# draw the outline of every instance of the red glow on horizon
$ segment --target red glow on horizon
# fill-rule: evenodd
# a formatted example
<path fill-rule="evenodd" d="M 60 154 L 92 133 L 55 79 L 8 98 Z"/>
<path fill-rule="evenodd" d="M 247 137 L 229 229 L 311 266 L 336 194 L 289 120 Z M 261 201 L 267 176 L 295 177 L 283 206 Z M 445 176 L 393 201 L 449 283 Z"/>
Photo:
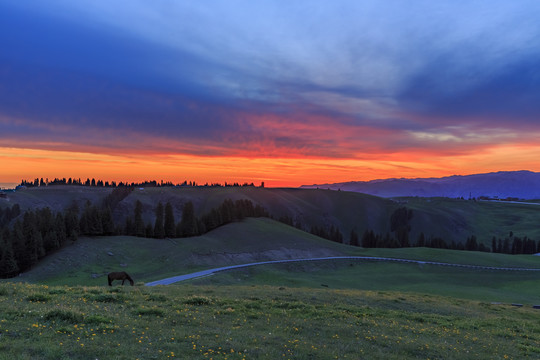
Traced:
<path fill-rule="evenodd" d="M 126 156 L 43 150 L 0 148 L 0 162 L 3 168 L 0 183 L 18 183 L 22 180 L 32 180 L 36 178 L 78 178 L 120 182 L 165 181 L 175 183 L 194 181 L 201 185 L 207 183 L 253 183 L 258 186 L 263 181 L 267 187 L 295 187 L 306 185 L 392 178 L 440 177 L 454 175 L 463 175 L 504 170 L 523 170 L 540 171 L 537 159 L 540 155 L 540 146 L 507 145 L 472 154 L 446 157 L 418 151 L 405 153 L 383 154 L 377 159 L 370 156 L 365 159 L 316 158 L 264 158 L 195 156 L 191 155 L 134 155 Z"/>

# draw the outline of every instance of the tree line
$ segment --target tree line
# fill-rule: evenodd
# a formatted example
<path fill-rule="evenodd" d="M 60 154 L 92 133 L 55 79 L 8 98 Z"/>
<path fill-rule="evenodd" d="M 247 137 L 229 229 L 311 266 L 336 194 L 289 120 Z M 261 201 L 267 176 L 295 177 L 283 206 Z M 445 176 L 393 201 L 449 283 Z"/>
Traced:
<path fill-rule="evenodd" d="M 130 191 L 118 188 L 106 197 L 100 207 L 87 200 L 82 211 L 75 202 L 63 211 L 54 213 L 48 207 L 36 210 L 28 210 L 21 214 L 19 204 L 0 210 L 0 277 L 11 277 L 29 269 L 45 256 L 59 249 L 67 243 L 76 241 L 79 236 L 94 236 L 127 235 L 160 239 L 171 237 L 187 237 L 201 235 L 220 226 L 249 217 L 271 217 L 261 205 L 255 205 L 249 200 L 225 200 L 222 204 L 199 217 L 196 216 L 193 203 L 189 201 L 183 205 L 180 219 L 175 219 L 173 205 L 168 201 L 164 206 L 161 202 L 156 205 L 154 222 L 145 224 L 143 220 L 143 203 L 137 201 L 132 215 L 127 217 L 124 224 L 115 224 L 112 211 L 120 201 L 128 195 Z"/>
<path fill-rule="evenodd" d="M 124 182 L 106 181 L 87 178 L 86 180 L 81 180 L 81 178 L 57 178 L 50 180 L 47 178 L 36 178 L 33 180 L 21 180 L 20 187 L 43 187 L 55 185 L 72 185 L 92 187 L 109 187 L 113 188 L 122 187 L 129 187 L 133 188 L 138 187 L 180 187 L 184 186 L 195 187 L 201 186 L 208 187 L 238 187 L 255 186 L 253 182 L 250 183 L 246 182 L 242 183 L 234 182 L 230 183 L 226 182 L 222 183 L 210 183 L 206 182 L 203 186 L 194 181 L 185 181 L 175 184 L 169 181 L 158 181 L 154 180 L 139 182 Z M 264 187 L 264 182 L 261 182 L 260 187 Z"/>
<path fill-rule="evenodd" d="M 464 243 L 449 242 L 439 237 L 430 236 L 428 239 L 422 231 L 415 243 L 410 243 L 409 238 L 409 233 L 411 229 L 410 221 L 413 216 L 413 212 L 405 207 L 401 207 L 394 211 L 390 220 L 390 228 L 394 235 L 387 233 L 385 235 L 377 234 L 372 230 L 366 230 L 360 241 L 358 236 L 355 232 L 351 232 L 350 244 L 356 246 L 361 246 L 367 248 L 391 248 L 414 247 L 425 247 L 458 250 L 490 252 L 496 253 L 515 254 L 529 254 L 540 253 L 540 240 L 536 242 L 526 237 L 522 238 L 514 236 L 512 232 L 503 240 L 493 237 L 491 248 L 478 241 L 475 235 L 469 236 Z"/>
<path fill-rule="evenodd" d="M 98 205 L 87 201 L 81 210 L 75 202 L 63 211 L 54 213 L 48 208 L 28 210 L 21 214 L 21 210 L 18 204 L 0 209 L 0 277 L 10 277 L 30 268 L 46 255 L 62 247 L 67 243 L 76 241 L 79 236 L 96 236 L 125 235 L 160 239 L 197 236 L 215 229 L 223 225 L 250 217 L 263 217 L 274 218 L 263 207 L 247 199 L 237 200 L 226 199 L 220 205 L 197 217 L 192 201 L 187 201 L 181 207 L 181 216 L 177 220 L 172 202 L 160 203 L 153 209 L 154 216 L 151 222 L 145 222 L 143 217 L 144 209 L 143 203 L 137 200 L 132 214 L 126 217 L 124 223 L 114 223 L 113 212 L 117 205 L 133 191 L 133 187 L 117 187 Z M 422 232 L 414 242 L 409 239 L 413 211 L 404 207 L 395 210 L 390 217 L 390 232 L 379 234 L 367 229 L 360 238 L 358 233 L 353 229 L 350 234 L 348 243 L 353 246 L 361 246 L 367 248 L 384 248 L 423 247 L 515 254 L 532 254 L 540 251 L 540 243 L 526 237 L 522 238 L 514 236 L 512 232 L 504 240 L 493 238 L 491 248 L 478 242 L 474 235 L 467 238 L 464 243 L 448 242 L 439 237 L 426 237 Z M 332 224 L 327 226 L 315 225 L 308 230 L 299 220 L 288 216 L 283 216 L 276 220 L 326 239 L 340 243 L 345 243 L 345 239 L 339 227 Z"/>

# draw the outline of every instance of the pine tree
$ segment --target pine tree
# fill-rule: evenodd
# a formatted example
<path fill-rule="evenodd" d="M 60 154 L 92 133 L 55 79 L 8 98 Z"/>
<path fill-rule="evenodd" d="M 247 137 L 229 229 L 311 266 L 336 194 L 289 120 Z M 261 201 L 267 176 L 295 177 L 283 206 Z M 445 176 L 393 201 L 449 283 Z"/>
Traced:
<path fill-rule="evenodd" d="M 359 238 L 358 235 L 354 229 L 352 229 L 350 235 L 350 240 L 349 242 L 351 246 L 360 246 L 359 242 Z"/>
<path fill-rule="evenodd" d="M 174 216 L 172 205 L 168 201 L 165 206 L 165 217 L 164 224 L 165 236 L 168 237 L 175 237 L 176 233 L 175 221 Z"/>
<path fill-rule="evenodd" d="M 21 271 L 23 271 L 30 265 L 25 261 L 27 261 L 27 257 L 25 241 L 23 233 L 23 227 L 21 221 L 17 220 L 14 225 L 12 231 L 9 232 L 9 237 L 14 251 L 16 261 Z M 5 234 L 6 238 L 8 235 Z"/>
<path fill-rule="evenodd" d="M 115 226 L 112 215 L 111 209 L 109 207 L 105 207 L 107 208 L 101 210 L 101 219 L 103 235 L 114 235 L 115 233 Z"/>
<path fill-rule="evenodd" d="M 79 221 L 79 225 L 80 233 L 84 235 L 86 235 L 90 234 L 90 209 L 91 205 L 90 201 L 87 201 L 86 205 L 85 203 L 85 208 L 83 212 Z"/>
<path fill-rule="evenodd" d="M 180 237 L 187 237 L 194 236 L 198 234 L 197 221 L 195 215 L 193 203 L 190 201 L 184 205 L 183 209 L 181 222 L 179 224 L 179 232 L 177 235 Z"/>
<path fill-rule="evenodd" d="M 91 206 L 90 209 L 88 221 L 89 229 L 89 234 L 92 236 L 98 236 L 103 235 L 103 229 L 102 224 L 101 213 L 97 207 L 95 206 Z"/>
<path fill-rule="evenodd" d="M 57 235 L 58 241 L 60 247 L 64 245 L 66 243 L 67 239 L 65 220 L 62 214 L 61 213 L 57 213 L 54 222 L 54 228 Z"/>
<path fill-rule="evenodd" d="M 154 236 L 153 227 L 151 223 L 148 223 L 145 229 L 145 237 L 149 238 L 153 238 Z"/>
<path fill-rule="evenodd" d="M 164 224 L 163 221 L 164 216 L 164 212 L 163 203 L 159 202 L 156 209 L 156 218 L 154 226 L 154 237 L 160 239 L 164 238 L 165 234 Z"/>
<path fill-rule="evenodd" d="M 79 213 L 79 209 L 75 201 L 71 206 L 66 209 L 64 219 L 65 222 L 66 234 L 71 241 L 76 241 L 80 232 L 79 219 L 78 220 Z"/>
<path fill-rule="evenodd" d="M 146 233 L 145 225 L 142 218 L 143 205 L 142 204 L 138 199 L 135 204 L 134 217 L 135 235 L 139 237 L 144 237 Z"/>
<path fill-rule="evenodd" d="M 424 247 L 426 242 L 425 240 L 425 236 L 423 232 L 421 232 L 418 239 L 417 244 L 418 247 Z"/>
<path fill-rule="evenodd" d="M 4 237 L 0 231 L 0 244 L 2 244 L 1 250 L 0 263 L 0 277 L 10 277 L 15 275 L 19 270 L 19 268 L 15 258 L 12 246 L 10 239 Z"/>
<path fill-rule="evenodd" d="M 29 268 L 38 262 L 37 261 L 45 255 L 45 250 L 43 246 L 43 239 L 39 230 L 37 226 L 37 222 L 36 215 L 31 211 L 26 211 L 23 217 L 23 234 L 25 241 L 25 255 L 28 259 Z"/>

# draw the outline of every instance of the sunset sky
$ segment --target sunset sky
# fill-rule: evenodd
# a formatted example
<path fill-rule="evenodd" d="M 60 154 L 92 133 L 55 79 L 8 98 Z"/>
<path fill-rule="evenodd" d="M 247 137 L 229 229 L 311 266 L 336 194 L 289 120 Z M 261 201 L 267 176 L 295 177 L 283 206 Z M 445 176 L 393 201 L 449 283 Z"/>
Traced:
<path fill-rule="evenodd" d="M 427 177 L 509 170 L 540 170 L 540 1 L 410 1 L 312 0 L 298 1 L 60 0 L 36 1 L 2 0 L 0 4 L 0 183 L 17 183 L 22 179 L 68 177 L 124 181 L 151 180 L 213 182 L 263 182 L 270 187 L 398 177 Z"/>

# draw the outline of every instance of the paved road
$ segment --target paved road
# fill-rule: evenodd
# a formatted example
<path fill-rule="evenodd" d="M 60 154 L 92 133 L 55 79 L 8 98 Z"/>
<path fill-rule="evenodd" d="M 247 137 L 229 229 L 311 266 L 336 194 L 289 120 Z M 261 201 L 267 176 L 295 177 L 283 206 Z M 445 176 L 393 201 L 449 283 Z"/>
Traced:
<path fill-rule="evenodd" d="M 259 262 L 237 265 L 216 268 L 178 276 L 168 278 L 147 283 L 146 286 L 167 285 L 183 281 L 212 275 L 219 272 L 254 266 L 272 264 L 279 264 L 295 262 L 323 261 L 332 260 L 359 260 L 382 261 L 386 261 L 406 263 L 425 264 L 431 265 L 455 267 L 482 270 L 513 271 L 536 271 L 540 272 L 540 268 L 523 268 L 501 267 L 497 267 L 473 265 L 456 264 L 439 262 L 404 259 L 381 257 L 344 256 L 340 257 L 331 257 L 311 258 L 299 259 L 279 260 Z"/>

